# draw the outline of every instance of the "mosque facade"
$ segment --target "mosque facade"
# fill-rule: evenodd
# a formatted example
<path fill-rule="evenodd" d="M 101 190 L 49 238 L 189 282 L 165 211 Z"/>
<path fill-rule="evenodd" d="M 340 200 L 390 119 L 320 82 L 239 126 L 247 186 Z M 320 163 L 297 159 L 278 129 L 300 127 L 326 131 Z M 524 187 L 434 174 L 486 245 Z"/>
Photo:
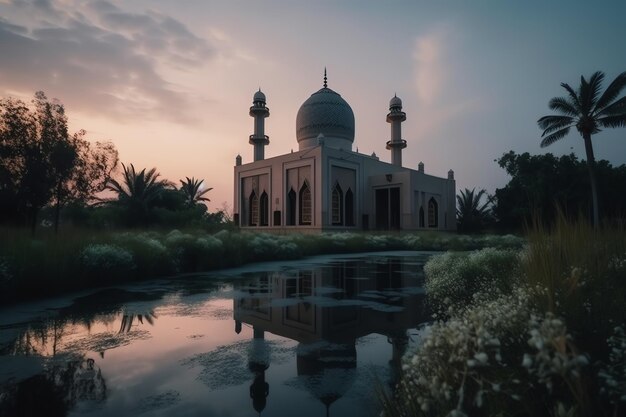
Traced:
<path fill-rule="evenodd" d="M 265 159 L 265 148 L 269 143 L 269 137 L 265 133 L 264 119 L 270 115 L 265 94 L 260 90 L 254 94 L 249 113 L 254 119 L 254 132 L 248 139 L 254 150 L 254 161 L 243 165 L 241 156 L 237 156 L 234 171 L 234 220 L 240 227 L 252 230 L 280 232 L 290 231 L 315 232 L 338 230 L 456 230 L 456 212 L 454 171 L 450 170 L 446 179 L 425 173 L 422 161 L 417 170 L 402 166 L 402 150 L 408 146 L 401 133 L 401 125 L 406 119 L 401 100 L 396 95 L 391 99 L 386 120 L 391 125 L 390 140 L 385 144 L 391 155 L 391 163 L 382 161 L 374 154 L 368 155 L 353 151 L 355 120 L 351 107 L 339 94 L 328 87 L 325 74 L 323 88 L 311 95 L 300 107 L 296 120 L 296 137 L 299 147 L 298 151 Z"/>

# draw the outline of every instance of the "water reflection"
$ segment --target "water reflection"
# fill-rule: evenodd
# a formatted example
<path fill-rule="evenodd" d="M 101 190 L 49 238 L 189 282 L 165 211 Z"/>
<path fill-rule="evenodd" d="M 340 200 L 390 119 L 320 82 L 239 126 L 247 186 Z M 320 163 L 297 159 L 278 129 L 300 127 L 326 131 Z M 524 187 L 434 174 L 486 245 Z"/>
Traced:
<path fill-rule="evenodd" d="M 100 369 L 96 364 L 94 359 L 81 357 L 77 359 L 49 361 L 44 372 L 32 376 L 17 383 L 3 387 L 3 395 L 0 401 L 0 416 L 63 416 L 80 401 L 89 401 L 95 403 L 103 402 L 106 398 L 107 389 L 105 380 Z"/>
<path fill-rule="evenodd" d="M 242 415 L 258 414 L 279 416 L 362 415 L 368 411 L 376 379 L 393 385 L 400 371 L 400 359 L 410 341 L 407 329 L 413 329 L 426 319 L 422 298 L 421 258 L 373 256 L 282 267 L 270 272 L 253 272 L 228 278 L 212 276 L 185 276 L 123 289 L 108 288 L 70 301 L 63 309 L 42 303 L 41 314 L 29 320 L 0 315 L 0 415 L 103 416 L 138 414 L 155 416 Z"/>
<path fill-rule="evenodd" d="M 253 342 L 261 345 L 267 332 L 297 341 L 296 360 L 298 385 L 307 390 L 325 406 L 327 416 L 332 405 L 351 388 L 357 373 L 357 339 L 373 333 L 385 335 L 392 346 L 392 356 L 388 359 L 392 370 L 391 387 L 400 373 L 400 362 L 408 343 L 407 329 L 415 327 L 426 319 L 419 279 L 415 270 L 409 270 L 399 259 L 383 258 L 367 262 L 347 261 L 296 271 L 265 273 L 246 283 L 234 299 L 235 332 L 240 334 L 243 324 L 253 327 Z M 250 357 L 250 369 L 255 376 L 250 391 L 254 409 L 260 413 L 265 407 L 270 388 L 264 376 L 269 366 L 267 349 L 257 349 L 266 355 L 262 360 Z"/>

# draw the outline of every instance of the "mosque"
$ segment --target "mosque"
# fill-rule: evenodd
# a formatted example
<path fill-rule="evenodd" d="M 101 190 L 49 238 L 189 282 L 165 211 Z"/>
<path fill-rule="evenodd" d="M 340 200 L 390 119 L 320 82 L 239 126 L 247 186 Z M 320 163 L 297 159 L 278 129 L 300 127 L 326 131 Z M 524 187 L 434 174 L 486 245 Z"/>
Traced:
<path fill-rule="evenodd" d="M 236 156 L 234 171 L 234 220 L 240 227 L 251 230 L 316 232 L 337 230 L 456 230 L 456 194 L 454 172 L 450 170 L 446 179 L 427 174 L 421 161 L 417 170 L 402 166 L 402 150 L 408 146 L 401 134 L 401 125 L 406 119 L 401 100 L 396 95 L 391 99 L 386 120 L 391 125 L 390 140 L 385 144 L 391 155 L 391 163 L 382 161 L 374 154 L 368 155 L 353 151 L 355 120 L 351 107 L 338 93 L 329 88 L 325 71 L 323 88 L 314 93 L 301 105 L 296 117 L 296 137 L 299 147 L 298 151 L 266 159 L 263 151 L 269 143 L 269 136 L 265 134 L 264 119 L 270 115 L 265 94 L 260 90 L 254 94 L 249 113 L 254 119 L 254 132 L 248 139 L 254 150 L 254 161 L 243 165 L 241 155 Z"/>

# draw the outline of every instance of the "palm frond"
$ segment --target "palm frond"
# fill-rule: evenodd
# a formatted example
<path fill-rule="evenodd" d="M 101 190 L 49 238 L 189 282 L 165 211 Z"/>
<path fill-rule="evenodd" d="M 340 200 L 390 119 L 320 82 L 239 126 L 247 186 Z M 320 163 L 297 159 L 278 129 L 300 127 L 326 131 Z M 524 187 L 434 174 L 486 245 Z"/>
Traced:
<path fill-rule="evenodd" d="M 180 179 L 181 186 L 180 190 L 184 193 L 188 204 L 191 206 L 201 201 L 212 201 L 208 198 L 202 196 L 214 188 L 211 187 L 201 191 L 202 183 L 203 185 L 204 180 L 198 180 L 193 177 L 192 178 L 186 177 L 186 181 Z"/>
<path fill-rule="evenodd" d="M 605 128 L 611 128 L 626 127 L 626 114 L 620 114 L 622 115 L 611 116 L 607 116 L 597 119 L 597 123 L 601 126 Z"/>
<path fill-rule="evenodd" d="M 559 116 L 551 115 L 549 116 L 545 116 L 539 119 L 537 123 L 544 131 L 542 135 L 543 136 L 556 130 L 575 123 L 575 118 L 568 116 Z"/>
<path fill-rule="evenodd" d="M 626 113 L 626 95 L 598 112 L 595 116 L 614 116 Z"/>
<path fill-rule="evenodd" d="M 589 110 L 589 114 L 591 114 L 597 102 L 605 75 L 602 71 L 597 71 L 591 75 L 588 85 L 588 93 L 587 102 L 585 107 Z"/>
<path fill-rule="evenodd" d="M 569 133 L 570 127 L 566 127 L 551 134 L 542 139 L 540 146 L 543 148 L 548 146 L 557 141 L 561 139 Z"/>
<path fill-rule="evenodd" d="M 610 84 L 602 95 L 598 100 L 594 109 L 594 112 L 598 113 L 602 111 L 605 107 L 609 106 L 613 100 L 618 97 L 624 87 L 626 87 L 626 71 L 618 75 Z"/>
<path fill-rule="evenodd" d="M 577 112 L 580 113 L 582 108 L 581 105 L 578 95 L 570 85 L 566 83 L 561 83 L 560 85 L 567 91 L 571 99 L 571 103 L 574 104 L 575 108 L 579 111 Z"/>
<path fill-rule="evenodd" d="M 578 116 L 579 112 L 575 104 L 566 98 L 562 97 L 554 97 L 549 102 L 549 108 L 552 110 L 558 111 L 566 115 L 571 116 Z"/>

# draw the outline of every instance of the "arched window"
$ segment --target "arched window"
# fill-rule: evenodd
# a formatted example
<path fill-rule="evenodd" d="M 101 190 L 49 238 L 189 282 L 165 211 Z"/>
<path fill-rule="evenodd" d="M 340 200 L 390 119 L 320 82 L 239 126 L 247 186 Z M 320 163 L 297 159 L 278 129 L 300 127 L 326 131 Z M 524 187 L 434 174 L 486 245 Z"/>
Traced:
<path fill-rule="evenodd" d="M 419 227 L 425 227 L 425 216 L 423 206 L 420 206 L 419 213 Z"/>
<path fill-rule="evenodd" d="M 333 189 L 331 195 L 331 221 L 332 225 L 343 225 L 343 193 L 341 188 L 338 183 L 337 183 Z"/>
<path fill-rule="evenodd" d="M 259 201 L 256 194 L 253 190 L 249 198 L 249 205 L 250 209 L 249 216 L 249 226 L 257 226 L 259 221 Z"/>
<path fill-rule="evenodd" d="M 438 205 L 434 198 L 431 198 L 428 203 L 428 227 L 429 227 L 433 228 L 438 227 Z"/>
<path fill-rule="evenodd" d="M 345 198 L 345 222 L 346 226 L 355 226 L 354 219 L 354 196 L 352 190 L 349 188 L 346 193 Z"/>
<path fill-rule="evenodd" d="M 269 205 L 268 196 L 266 192 L 264 191 L 261 195 L 259 202 L 259 209 L 260 225 L 263 226 L 268 226 L 269 218 Z"/>
<path fill-rule="evenodd" d="M 287 195 L 287 220 L 286 225 L 296 225 L 296 192 L 291 188 Z"/>
<path fill-rule="evenodd" d="M 300 190 L 299 195 L 299 209 L 300 225 L 311 225 L 312 221 L 312 200 L 311 191 L 307 182 L 305 181 Z"/>

